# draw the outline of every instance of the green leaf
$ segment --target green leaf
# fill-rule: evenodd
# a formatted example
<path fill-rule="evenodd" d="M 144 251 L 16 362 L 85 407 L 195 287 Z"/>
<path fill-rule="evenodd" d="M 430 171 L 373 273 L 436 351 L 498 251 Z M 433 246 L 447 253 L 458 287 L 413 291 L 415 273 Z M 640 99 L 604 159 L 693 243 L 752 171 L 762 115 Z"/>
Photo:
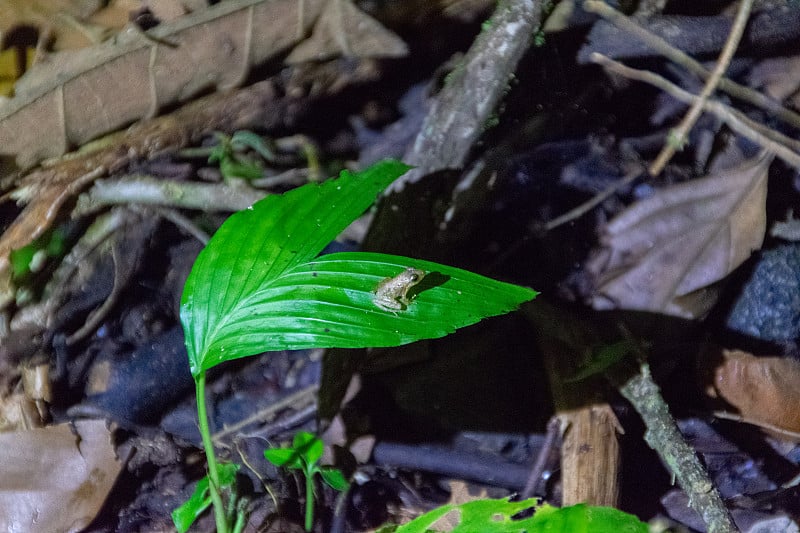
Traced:
<path fill-rule="evenodd" d="M 227 180 L 234 178 L 238 178 L 246 180 L 252 180 L 261 178 L 263 174 L 263 169 L 257 163 L 236 158 L 232 156 L 224 158 L 220 161 L 220 171 L 223 177 Z"/>
<path fill-rule="evenodd" d="M 584 362 L 583 361 L 575 374 L 565 381 L 567 383 L 577 382 L 585 379 L 589 377 L 603 373 L 609 368 L 622 360 L 630 354 L 635 354 L 639 347 L 634 341 L 628 340 L 623 340 L 615 343 L 599 345 L 592 347 L 591 352 Z"/>
<path fill-rule="evenodd" d="M 538 504 L 538 500 L 533 498 L 517 502 L 510 502 L 509 498 L 502 499 L 484 499 L 471 501 L 460 505 L 450 504 L 437 508 L 398 528 L 396 533 L 425 533 L 438 521 L 452 511 L 457 510 L 460 514 L 460 523 L 451 531 L 455 533 L 477 532 L 488 533 L 527 533 L 528 531 L 522 521 L 512 521 L 511 516 L 534 507 Z"/>
<path fill-rule="evenodd" d="M 591 506 L 581 504 L 559 509 L 545 504 L 539 507 L 535 498 L 513 503 L 506 498 L 497 500 L 488 499 L 471 501 L 460 505 L 446 505 L 433 510 L 404 525 L 397 528 L 397 533 L 425 533 L 439 520 L 452 511 L 457 511 L 460 516 L 459 522 L 450 533 L 648 533 L 648 525 L 634 516 L 612 508 Z M 536 507 L 535 513 L 530 517 L 514 520 L 513 515 Z"/>
<path fill-rule="evenodd" d="M 648 533 L 649 529 L 648 525 L 632 515 L 611 507 L 591 506 L 584 504 L 579 504 L 559 509 L 546 504 L 537 510 L 533 517 L 524 521 L 529 526 L 529 533 Z"/>
<path fill-rule="evenodd" d="M 309 466 L 314 464 L 321 458 L 324 451 L 324 445 L 323 441 L 313 434 L 305 431 L 301 431 L 296 433 L 293 439 L 293 447 L 304 459 Z"/>
<path fill-rule="evenodd" d="M 276 158 L 274 151 L 268 146 L 262 137 L 248 130 L 239 130 L 234 133 L 230 140 L 230 144 L 233 150 L 239 151 L 250 148 L 258 153 L 265 161 L 274 161 Z"/>
<path fill-rule="evenodd" d="M 219 481 L 221 488 L 231 487 L 234 484 L 236 475 L 240 468 L 240 464 L 223 462 L 218 464 L 218 471 Z"/>
<path fill-rule="evenodd" d="M 439 338 L 487 317 L 509 312 L 537 295 L 530 289 L 498 281 L 464 270 L 431 262 L 390 255 L 361 252 L 327 254 L 307 263 L 297 265 L 265 283 L 232 309 L 205 345 L 207 352 L 203 364 L 206 369 L 227 360 L 266 351 L 323 347 L 354 348 L 396 346 L 428 338 Z M 410 293 L 412 299 L 405 310 L 387 311 L 374 304 L 374 291 L 381 280 L 398 274 L 409 266 L 423 270 L 428 274 Z"/>
<path fill-rule="evenodd" d="M 301 455 L 293 448 L 272 448 L 264 450 L 264 457 L 271 463 L 276 466 L 292 469 L 303 469 L 303 461 Z"/>
<path fill-rule="evenodd" d="M 191 370 L 194 376 L 222 361 L 269 350 L 269 346 L 253 347 L 250 343 L 238 344 L 218 341 L 234 323 L 233 316 L 264 284 L 290 269 L 312 259 L 350 223 L 370 206 L 381 191 L 410 167 L 396 161 L 387 161 L 375 165 L 366 171 L 355 175 L 344 171 L 339 179 L 304 186 L 280 195 L 269 196 L 247 209 L 232 215 L 221 227 L 198 257 L 187 280 L 181 300 L 181 319 L 184 329 Z"/>
<path fill-rule="evenodd" d="M 30 267 L 34 256 L 38 250 L 37 246 L 32 243 L 21 248 L 11 251 L 10 256 L 10 260 L 12 267 L 13 276 L 16 280 L 31 272 L 30 271 Z"/>
<path fill-rule="evenodd" d="M 192 495 L 186 502 L 174 510 L 171 515 L 175 526 L 179 533 L 185 533 L 202 513 L 211 506 L 212 501 L 210 495 L 208 474 L 199 480 Z M 232 486 L 235 480 L 235 476 L 239 469 L 239 465 L 231 463 L 222 463 L 218 465 L 218 470 L 221 487 L 223 488 Z"/>
<path fill-rule="evenodd" d="M 349 485 L 347 480 L 339 469 L 331 467 L 321 467 L 319 472 L 324 481 L 335 490 L 339 491 L 343 491 L 347 489 Z"/>
<path fill-rule="evenodd" d="M 175 526 L 179 533 L 185 533 L 196 519 L 211 505 L 211 499 L 209 493 L 209 480 L 207 475 L 198 482 L 192 495 L 187 501 L 172 512 L 172 519 Z"/>

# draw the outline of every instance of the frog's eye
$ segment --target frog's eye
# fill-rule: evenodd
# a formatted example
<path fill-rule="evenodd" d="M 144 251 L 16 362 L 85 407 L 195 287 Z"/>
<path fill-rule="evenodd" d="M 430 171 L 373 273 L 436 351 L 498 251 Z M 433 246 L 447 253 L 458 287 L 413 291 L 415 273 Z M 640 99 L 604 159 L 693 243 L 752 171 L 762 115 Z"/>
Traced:
<path fill-rule="evenodd" d="M 420 274 L 414 273 L 411 276 L 411 280 L 412 282 L 416 282 L 420 280 L 421 279 L 419 275 Z"/>

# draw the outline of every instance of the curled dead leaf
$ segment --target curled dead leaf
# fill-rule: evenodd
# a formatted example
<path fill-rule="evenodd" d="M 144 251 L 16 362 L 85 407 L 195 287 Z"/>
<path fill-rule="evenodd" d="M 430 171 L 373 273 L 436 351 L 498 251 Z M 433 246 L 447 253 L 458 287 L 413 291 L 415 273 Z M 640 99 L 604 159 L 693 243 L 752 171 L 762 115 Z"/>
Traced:
<path fill-rule="evenodd" d="M 709 298 L 705 289 L 726 276 L 750 256 L 763 242 L 766 220 L 765 206 L 768 169 L 773 157 L 769 154 L 762 154 L 735 167 L 699 179 L 665 188 L 651 196 L 630 206 L 607 224 L 601 236 L 602 249 L 590 261 L 586 268 L 595 279 L 591 305 L 597 309 L 612 308 L 658 312 L 688 318 L 700 317 L 713 305 L 715 298 Z"/>
<path fill-rule="evenodd" d="M 714 366 L 706 371 L 706 392 L 712 398 L 721 399 L 738 411 L 736 418 L 745 422 L 757 425 L 781 436 L 790 436 L 796 438 L 800 435 L 800 362 L 787 357 L 757 357 L 747 352 L 736 350 L 722 350 L 721 357 L 719 353 L 706 358 L 706 363 L 710 363 Z"/>

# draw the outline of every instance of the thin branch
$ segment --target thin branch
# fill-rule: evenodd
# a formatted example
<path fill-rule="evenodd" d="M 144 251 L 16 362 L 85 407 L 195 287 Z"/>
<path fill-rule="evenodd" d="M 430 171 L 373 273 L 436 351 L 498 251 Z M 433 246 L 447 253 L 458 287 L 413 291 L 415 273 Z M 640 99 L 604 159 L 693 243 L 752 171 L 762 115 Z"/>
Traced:
<path fill-rule="evenodd" d="M 308 404 L 315 405 L 315 397 L 319 387 L 316 385 L 312 385 L 292 393 L 261 409 L 252 415 L 230 426 L 227 426 L 213 435 L 213 441 L 219 446 L 227 447 L 223 442 L 228 436 L 236 433 L 249 425 L 259 422 L 267 421 L 272 419 L 282 410 L 290 408 L 300 409 Z"/>
<path fill-rule="evenodd" d="M 160 180 L 148 175 L 131 175 L 118 180 L 97 180 L 89 191 L 80 196 L 72 213 L 73 218 L 90 214 L 108 205 L 136 203 L 142 205 L 158 205 L 179 208 L 213 211 L 237 211 L 246 208 L 266 196 L 266 192 L 255 189 L 245 184 L 230 185 L 222 183 L 216 184 L 181 182 Z"/>
<path fill-rule="evenodd" d="M 645 439 L 649 446 L 656 451 L 669 468 L 688 497 L 690 507 L 699 514 L 706 525 L 709 533 L 734 533 L 738 531 L 718 492 L 709 478 L 695 453 L 684 440 L 673 419 L 658 387 L 652 379 L 647 365 L 642 363 L 640 372 L 628 379 L 619 379 L 616 384 L 624 397 L 629 400 L 646 424 Z"/>
<path fill-rule="evenodd" d="M 561 424 L 558 416 L 553 416 L 548 423 L 546 430 L 545 439 L 539 452 L 537 453 L 536 460 L 531 470 L 520 498 L 525 499 L 532 497 L 536 492 L 539 485 L 544 476 L 544 472 L 548 461 L 556 445 L 556 441 L 561 431 Z"/>
<path fill-rule="evenodd" d="M 183 215 L 176 209 L 166 208 L 158 206 L 152 206 L 145 208 L 134 204 L 129 207 L 137 212 L 146 212 L 149 210 L 167 220 L 204 245 L 208 244 L 210 237 L 208 233 L 204 231 L 187 217 Z"/>
<path fill-rule="evenodd" d="M 735 132 L 753 141 L 794 167 L 800 169 L 800 143 L 797 141 L 768 128 L 750 119 L 740 112 L 715 100 L 708 100 L 702 104 L 704 109 L 722 120 Z M 661 76 L 648 71 L 633 69 L 611 59 L 599 53 L 594 53 L 589 57 L 592 61 L 601 65 L 613 72 L 627 78 L 648 83 L 661 89 L 673 97 L 688 104 L 698 101 L 698 97 L 673 84 Z"/>
<path fill-rule="evenodd" d="M 707 80 L 700 94 L 699 99 L 695 101 L 678 127 L 670 132 L 670 137 L 660 153 L 650 168 L 650 174 L 655 175 L 660 173 L 677 150 L 685 144 L 689 132 L 696 122 L 702 111 L 705 103 L 714 91 L 725 73 L 742 37 L 754 0 L 741 0 L 740 7 L 732 27 L 727 41 L 710 76 Z"/>
<path fill-rule="evenodd" d="M 544 227 L 544 231 L 550 231 L 566 223 L 579 218 L 609 197 L 621 188 L 631 183 L 641 175 L 641 169 L 636 170 L 616 181 L 588 200 L 567 212 L 547 222 Z"/>
<path fill-rule="evenodd" d="M 600 0 L 586 0 L 583 5 L 585 10 L 599 15 L 622 30 L 627 32 L 639 39 L 655 51 L 660 54 L 705 80 L 710 77 L 711 72 L 700 63 L 659 36 L 651 32 L 620 12 Z M 739 84 L 723 76 L 717 88 L 740 100 L 765 110 L 792 126 L 800 128 L 800 115 L 782 106 L 781 103 L 759 92 Z"/>

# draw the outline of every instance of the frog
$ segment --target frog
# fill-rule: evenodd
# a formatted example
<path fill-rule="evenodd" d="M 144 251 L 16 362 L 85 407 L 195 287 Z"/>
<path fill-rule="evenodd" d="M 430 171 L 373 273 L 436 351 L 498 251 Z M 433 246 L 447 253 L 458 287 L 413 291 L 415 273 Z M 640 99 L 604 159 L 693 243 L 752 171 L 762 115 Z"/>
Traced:
<path fill-rule="evenodd" d="M 386 278 L 380 282 L 374 290 L 374 295 L 372 301 L 374 305 L 383 310 L 392 312 L 405 310 L 410 303 L 408 296 L 409 290 L 421 282 L 427 273 L 419 269 L 408 267 L 396 276 Z"/>

